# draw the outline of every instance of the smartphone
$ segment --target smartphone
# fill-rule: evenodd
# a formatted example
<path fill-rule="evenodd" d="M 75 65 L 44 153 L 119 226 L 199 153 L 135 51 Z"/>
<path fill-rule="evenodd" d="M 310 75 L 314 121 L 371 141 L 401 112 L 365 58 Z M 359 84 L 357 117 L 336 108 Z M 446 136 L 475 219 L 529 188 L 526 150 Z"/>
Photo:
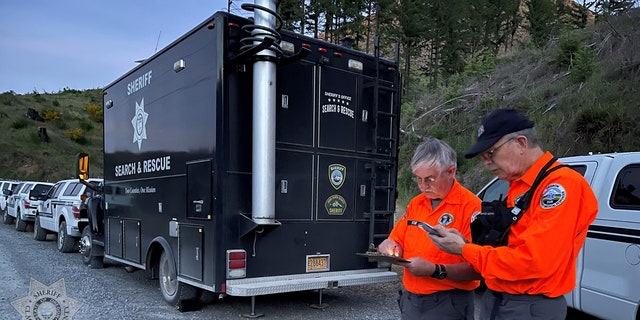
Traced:
<path fill-rule="evenodd" d="M 435 235 L 440 236 L 439 232 L 432 226 L 429 224 L 425 222 L 421 222 L 416 220 L 409 220 L 407 221 L 408 225 L 412 225 L 417 226 L 421 228 L 428 233 L 431 234 Z"/>

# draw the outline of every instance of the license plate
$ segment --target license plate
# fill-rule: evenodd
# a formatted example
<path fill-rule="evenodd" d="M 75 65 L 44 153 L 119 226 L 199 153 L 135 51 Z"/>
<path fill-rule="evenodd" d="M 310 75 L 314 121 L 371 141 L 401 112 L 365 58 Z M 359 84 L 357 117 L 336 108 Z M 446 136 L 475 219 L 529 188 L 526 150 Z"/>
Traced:
<path fill-rule="evenodd" d="M 323 255 L 310 255 L 306 256 L 306 272 L 310 272 L 329 271 L 330 261 L 330 256 L 327 254 Z"/>

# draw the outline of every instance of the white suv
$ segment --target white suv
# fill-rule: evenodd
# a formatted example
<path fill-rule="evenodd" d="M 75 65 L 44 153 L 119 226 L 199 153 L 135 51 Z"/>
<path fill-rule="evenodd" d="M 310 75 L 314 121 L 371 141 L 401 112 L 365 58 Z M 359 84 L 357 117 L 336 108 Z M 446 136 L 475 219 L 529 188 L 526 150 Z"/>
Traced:
<path fill-rule="evenodd" d="M 9 224 L 15 220 L 15 229 L 18 231 L 26 231 L 27 223 L 34 221 L 35 216 L 42 196 L 46 194 L 53 185 L 53 183 L 32 181 L 22 181 L 13 191 L 11 196 L 9 197 L 7 207 L 7 214 L 4 215 L 4 223 Z"/>
<path fill-rule="evenodd" d="M 48 232 L 58 233 L 57 249 L 61 252 L 71 252 L 75 250 L 77 241 L 81 234 L 83 227 L 87 225 L 88 221 L 86 216 L 82 217 L 80 207 L 83 201 L 91 190 L 77 179 L 70 179 L 57 182 L 43 198 L 43 200 L 39 206 L 35 219 L 34 228 L 34 239 L 40 241 L 45 240 Z M 86 181 L 96 186 L 101 183 L 103 179 L 89 179 Z"/>
<path fill-rule="evenodd" d="M 0 181 L 0 212 L 1 214 L 5 214 L 7 209 L 7 200 L 9 197 L 10 192 L 16 187 L 18 183 L 17 181 L 3 180 L 4 181 Z"/>

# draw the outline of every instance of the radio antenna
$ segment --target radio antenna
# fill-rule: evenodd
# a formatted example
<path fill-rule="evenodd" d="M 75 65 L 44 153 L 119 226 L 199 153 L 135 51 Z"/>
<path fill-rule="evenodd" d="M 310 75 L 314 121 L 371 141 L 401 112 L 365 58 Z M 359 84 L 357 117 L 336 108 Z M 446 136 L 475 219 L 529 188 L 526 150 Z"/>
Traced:
<path fill-rule="evenodd" d="M 157 40 L 157 41 L 155 49 L 154 53 L 155 52 L 157 52 L 157 50 L 160 38 L 161 33 L 161 29 L 159 32 L 159 34 Z"/>

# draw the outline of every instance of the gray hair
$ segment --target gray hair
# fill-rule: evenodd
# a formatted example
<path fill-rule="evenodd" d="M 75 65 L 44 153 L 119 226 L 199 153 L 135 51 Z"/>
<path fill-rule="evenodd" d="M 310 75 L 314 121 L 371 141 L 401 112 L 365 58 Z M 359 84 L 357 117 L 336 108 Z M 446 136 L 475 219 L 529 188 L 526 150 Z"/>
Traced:
<path fill-rule="evenodd" d="M 430 163 L 434 163 L 437 167 L 442 169 L 453 166 L 453 167 L 457 167 L 457 156 L 455 151 L 445 142 L 436 138 L 430 137 L 426 137 L 424 141 L 417 147 L 411 161 L 411 169 L 414 170 L 418 167 Z"/>
<path fill-rule="evenodd" d="M 508 134 L 507 137 L 508 139 L 514 138 L 518 136 L 525 136 L 527 139 L 529 144 L 529 148 L 539 147 L 540 145 L 538 138 L 536 137 L 536 133 L 535 128 L 532 127 Z"/>

